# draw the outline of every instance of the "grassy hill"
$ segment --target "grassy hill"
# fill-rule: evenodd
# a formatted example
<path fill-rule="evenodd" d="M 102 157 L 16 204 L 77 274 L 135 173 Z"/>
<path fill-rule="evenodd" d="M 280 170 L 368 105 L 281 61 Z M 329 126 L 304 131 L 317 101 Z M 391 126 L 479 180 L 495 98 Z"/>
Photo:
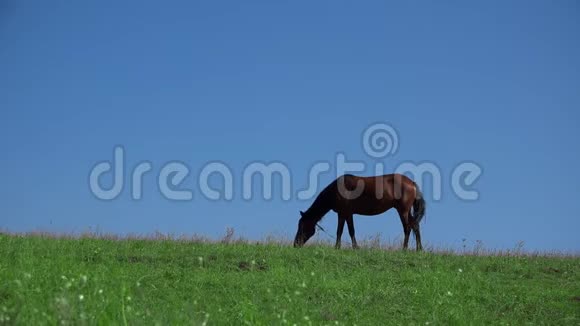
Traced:
<path fill-rule="evenodd" d="M 580 257 L 509 256 L 480 256 L 406 252 L 369 249 L 339 251 L 327 246 L 310 246 L 300 249 L 274 244 L 231 244 L 170 240 L 124 240 L 85 238 L 75 239 L 0 234 L 0 324 L 198 324 L 210 325 L 243 324 L 353 325 L 414 324 L 418 325 L 473 324 L 557 324 L 578 325 L 580 321 Z"/>

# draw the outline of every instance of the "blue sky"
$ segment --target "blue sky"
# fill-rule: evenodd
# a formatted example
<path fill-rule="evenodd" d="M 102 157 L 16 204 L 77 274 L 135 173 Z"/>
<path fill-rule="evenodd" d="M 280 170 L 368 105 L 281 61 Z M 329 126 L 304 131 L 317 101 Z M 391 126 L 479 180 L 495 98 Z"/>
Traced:
<path fill-rule="evenodd" d="M 442 201 L 428 200 L 427 222 L 423 225 L 424 242 L 437 246 L 460 247 L 463 238 L 471 244 L 480 239 L 488 248 L 513 248 L 521 240 L 529 250 L 580 251 L 578 201 L 580 194 L 579 150 L 580 68 L 580 7 L 576 1 L 385 2 L 309 1 L 287 3 L 219 1 L 158 3 L 138 1 L 126 2 L 4 1 L 0 7 L 0 203 L 0 228 L 12 231 L 80 232 L 89 230 L 125 234 L 171 233 L 221 236 L 229 226 L 247 238 L 259 239 L 269 235 L 291 237 L 295 233 L 299 210 L 308 208 L 310 201 L 282 201 L 278 190 L 273 201 L 240 199 L 242 169 L 253 161 L 284 162 L 291 169 L 294 189 L 305 187 L 310 166 L 319 161 L 333 161 L 338 151 L 349 159 L 377 163 L 360 147 L 363 128 L 381 120 L 397 128 L 400 140 L 398 153 L 381 161 L 391 171 L 402 161 L 435 162 L 441 169 L 445 182 Z M 133 201 L 127 187 L 118 199 L 109 202 L 97 200 L 88 189 L 88 174 L 96 162 L 112 159 L 114 145 L 124 145 L 128 167 L 146 160 L 153 164 L 153 173 L 145 178 L 143 200 Z M 209 201 L 196 193 L 198 171 L 209 161 L 222 161 L 232 168 L 236 190 L 233 201 Z M 166 201 L 157 190 L 155 175 L 169 161 L 183 161 L 193 170 L 182 186 L 194 189 L 193 202 Z M 478 202 L 464 202 L 454 196 L 448 184 L 453 167 L 466 160 L 478 163 L 484 172 L 474 187 L 481 193 Z M 385 239 L 401 239 L 402 228 L 395 211 L 376 217 L 355 217 L 358 240 L 380 232 Z M 329 213 L 322 225 L 334 231 L 337 218 Z M 332 181 L 332 173 L 321 176 L 321 183 Z"/>

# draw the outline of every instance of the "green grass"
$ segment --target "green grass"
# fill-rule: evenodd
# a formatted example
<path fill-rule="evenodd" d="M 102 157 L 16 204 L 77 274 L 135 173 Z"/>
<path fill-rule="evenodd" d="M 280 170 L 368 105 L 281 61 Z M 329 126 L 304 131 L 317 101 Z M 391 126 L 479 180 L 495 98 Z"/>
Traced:
<path fill-rule="evenodd" d="M 223 325 L 240 324 L 323 324 L 374 325 L 397 324 L 435 325 L 460 324 L 580 324 L 580 259 L 576 257 L 508 256 L 476 256 L 363 249 L 356 251 L 344 249 L 339 251 L 327 246 L 310 246 L 300 249 L 274 244 L 228 244 L 171 240 L 114 240 L 87 238 L 76 239 L 6 235 L 0 234 L 0 324 L 191 324 Z"/>

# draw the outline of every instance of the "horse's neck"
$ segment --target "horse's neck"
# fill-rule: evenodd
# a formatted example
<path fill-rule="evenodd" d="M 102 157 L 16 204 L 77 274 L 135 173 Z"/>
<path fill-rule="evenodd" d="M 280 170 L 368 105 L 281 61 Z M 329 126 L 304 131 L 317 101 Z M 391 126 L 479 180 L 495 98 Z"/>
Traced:
<path fill-rule="evenodd" d="M 329 194 L 327 191 L 323 191 L 315 200 L 306 213 L 309 216 L 317 222 L 321 220 L 332 208 L 329 199 Z"/>
<path fill-rule="evenodd" d="M 330 210 L 330 208 L 322 207 L 318 207 L 310 206 L 312 207 L 307 210 L 308 217 L 309 216 L 316 222 L 320 221 Z"/>

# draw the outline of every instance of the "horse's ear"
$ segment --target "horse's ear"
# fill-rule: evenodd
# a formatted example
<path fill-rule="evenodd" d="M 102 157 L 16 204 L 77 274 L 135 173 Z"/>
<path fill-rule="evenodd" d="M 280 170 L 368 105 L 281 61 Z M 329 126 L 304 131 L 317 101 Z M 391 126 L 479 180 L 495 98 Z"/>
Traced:
<path fill-rule="evenodd" d="M 304 217 L 304 213 L 305 212 L 301 211 L 300 212 L 301 217 Z"/>

